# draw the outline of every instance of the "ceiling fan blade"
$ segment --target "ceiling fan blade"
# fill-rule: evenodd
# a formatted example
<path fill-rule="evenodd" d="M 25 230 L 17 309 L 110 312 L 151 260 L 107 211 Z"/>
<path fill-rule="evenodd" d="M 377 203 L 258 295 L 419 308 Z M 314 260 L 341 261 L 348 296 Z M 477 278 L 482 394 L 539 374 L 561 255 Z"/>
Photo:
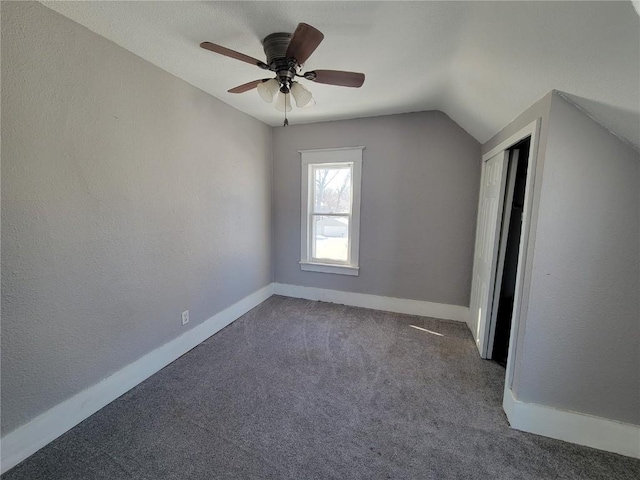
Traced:
<path fill-rule="evenodd" d="M 286 56 L 295 58 L 298 64 L 304 64 L 322 41 L 324 36 L 319 30 L 305 23 L 299 23 L 291 39 L 286 52 Z"/>
<path fill-rule="evenodd" d="M 268 69 L 268 66 L 263 62 L 259 60 L 236 51 L 227 48 L 219 45 L 208 42 L 204 42 L 200 44 L 201 48 L 232 58 L 254 65 L 258 66 L 261 68 Z"/>
<path fill-rule="evenodd" d="M 255 80 L 236 87 L 229 90 L 228 89 L 228 93 L 243 93 L 247 91 L 251 90 L 257 87 L 260 84 L 270 79 L 261 79 L 259 80 Z"/>
<path fill-rule="evenodd" d="M 366 76 L 362 73 L 332 70 L 314 70 L 316 71 L 307 72 L 303 75 L 307 79 L 319 83 L 341 86 L 359 88 L 364 82 Z"/>

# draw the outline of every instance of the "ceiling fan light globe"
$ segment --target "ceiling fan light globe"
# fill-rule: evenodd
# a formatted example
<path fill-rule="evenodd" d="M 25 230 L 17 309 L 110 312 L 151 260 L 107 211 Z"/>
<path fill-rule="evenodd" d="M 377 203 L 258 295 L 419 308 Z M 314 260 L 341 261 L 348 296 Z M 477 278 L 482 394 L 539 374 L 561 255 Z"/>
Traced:
<path fill-rule="evenodd" d="M 314 98 L 310 98 L 312 99 L 303 107 L 299 107 L 302 108 L 303 108 L 307 109 L 316 105 L 316 102 Z"/>
<path fill-rule="evenodd" d="M 274 79 L 271 79 L 266 81 L 259 84 L 256 88 L 260 96 L 265 102 L 270 103 L 273 101 L 275 94 L 279 89 L 279 85 L 278 81 Z"/>
<path fill-rule="evenodd" d="M 305 87 L 301 84 L 297 82 L 293 82 L 291 89 L 291 93 L 296 103 L 299 108 L 303 108 L 310 105 L 312 101 L 312 95 L 310 91 Z"/>
<path fill-rule="evenodd" d="M 283 112 L 289 112 L 292 110 L 291 101 L 291 95 L 280 92 L 278 95 L 275 105 L 276 110 Z"/>

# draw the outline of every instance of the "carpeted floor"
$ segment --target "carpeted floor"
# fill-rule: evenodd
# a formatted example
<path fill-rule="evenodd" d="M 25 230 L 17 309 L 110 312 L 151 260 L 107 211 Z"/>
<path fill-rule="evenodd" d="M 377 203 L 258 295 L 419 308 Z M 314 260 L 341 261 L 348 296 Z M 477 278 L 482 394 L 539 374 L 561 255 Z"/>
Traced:
<path fill-rule="evenodd" d="M 299 479 L 640 479 L 640 461 L 510 429 L 501 407 L 504 370 L 494 363 L 480 359 L 465 324 L 274 296 L 1 477 L 5 480 L 70 479 Z"/>

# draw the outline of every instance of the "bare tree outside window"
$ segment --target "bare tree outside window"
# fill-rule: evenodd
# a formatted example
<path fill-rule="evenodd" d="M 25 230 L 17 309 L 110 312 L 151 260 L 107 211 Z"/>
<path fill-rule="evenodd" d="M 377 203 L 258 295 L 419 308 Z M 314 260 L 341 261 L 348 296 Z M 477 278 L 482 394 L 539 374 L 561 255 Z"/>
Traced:
<path fill-rule="evenodd" d="M 315 213 L 350 213 L 351 183 L 351 169 L 342 167 L 340 168 L 317 168 L 315 171 Z"/>

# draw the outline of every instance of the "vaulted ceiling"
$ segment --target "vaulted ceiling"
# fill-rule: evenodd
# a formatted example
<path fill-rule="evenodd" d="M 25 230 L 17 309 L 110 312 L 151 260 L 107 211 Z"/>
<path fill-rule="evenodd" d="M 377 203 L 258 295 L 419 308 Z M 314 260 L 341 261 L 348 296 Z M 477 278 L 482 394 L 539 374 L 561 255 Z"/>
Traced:
<path fill-rule="evenodd" d="M 292 124 L 428 110 L 442 110 L 480 142 L 486 141 L 552 88 L 560 91 L 607 128 L 638 147 L 640 143 L 640 18 L 631 2 L 482 2 L 363 2 L 357 1 L 317 2 L 54 2 L 42 2 L 47 6 L 234 107 L 272 126 L 282 125 L 282 114 L 260 99 L 255 91 L 237 95 L 226 93 L 229 88 L 266 76 L 264 70 L 199 48 L 201 41 L 210 41 L 264 60 L 261 39 L 272 32 L 293 32 L 298 22 L 308 23 L 325 33 L 325 39 L 305 66 L 305 70 L 334 69 L 364 72 L 367 80 L 360 90 L 305 82 L 317 102 L 312 108 L 295 109 L 288 115 Z"/>

